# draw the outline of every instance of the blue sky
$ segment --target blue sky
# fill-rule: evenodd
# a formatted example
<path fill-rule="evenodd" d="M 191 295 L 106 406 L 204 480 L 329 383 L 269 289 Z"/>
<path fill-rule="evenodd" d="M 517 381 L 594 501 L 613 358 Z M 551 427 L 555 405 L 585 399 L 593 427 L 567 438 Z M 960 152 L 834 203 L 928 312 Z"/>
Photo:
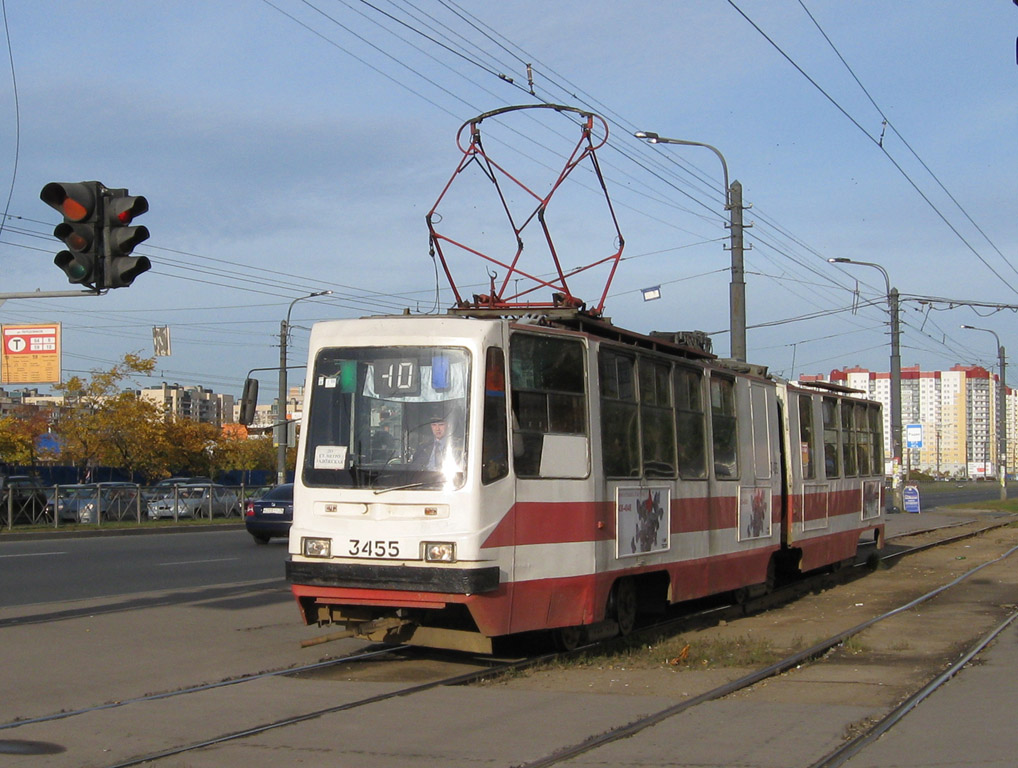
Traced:
<path fill-rule="evenodd" d="M 705 148 L 646 145 L 630 135 L 637 128 L 716 146 L 743 187 L 746 204 L 748 358 L 786 376 L 857 364 L 881 371 L 889 367 L 883 279 L 873 268 L 830 266 L 829 256 L 879 262 L 903 295 L 1018 305 L 1018 219 L 1015 215 L 1018 9 L 1011 2 L 768 0 L 579 1 L 379 0 L 284 0 L 152 3 L 4 0 L 10 55 L 0 62 L 0 190 L 12 195 L 0 240 L 0 292 L 71 289 L 52 259 L 60 244 L 49 235 L 60 217 L 37 198 L 45 182 L 95 179 L 148 197 L 150 240 L 138 248 L 155 266 L 132 286 L 98 298 L 10 300 L 0 307 L 1 323 L 62 322 L 65 374 L 109 366 L 126 352 L 152 353 L 151 326 L 170 325 L 174 355 L 159 360 L 158 381 L 205 385 L 238 395 L 247 369 L 278 363 L 278 329 L 290 300 L 328 288 L 334 296 L 295 305 L 291 357 L 306 355 L 307 328 L 313 320 L 435 307 L 436 280 L 424 219 L 461 157 L 454 141 L 460 125 L 479 113 L 509 105 L 550 101 L 599 112 L 610 124 L 609 142 L 598 154 L 626 246 L 605 310 L 615 323 L 639 331 L 699 329 L 714 333 L 715 351 L 728 354 L 728 270 L 720 162 Z M 906 300 L 903 305 L 902 364 L 935 368 L 996 362 L 992 336 L 958 329 L 962 322 L 996 330 L 1005 346 L 1018 350 L 1014 314 Z M 543 189 L 576 133 L 563 117 L 484 123 L 486 146 L 505 166 Z M 613 232 L 584 168 L 555 196 L 548 219 L 566 265 L 611 252 Z M 491 199 L 466 187 L 443 203 L 444 219 L 455 232 L 503 243 L 508 232 Z M 480 290 L 487 278 L 481 261 L 464 264 L 456 282 Z M 661 284 L 663 298 L 645 303 L 638 289 Z M 601 285 L 579 281 L 573 291 L 593 300 Z M 533 64 L 535 97 L 526 92 L 527 62 Z M 452 297 L 441 279 L 438 306 L 447 307 Z"/>

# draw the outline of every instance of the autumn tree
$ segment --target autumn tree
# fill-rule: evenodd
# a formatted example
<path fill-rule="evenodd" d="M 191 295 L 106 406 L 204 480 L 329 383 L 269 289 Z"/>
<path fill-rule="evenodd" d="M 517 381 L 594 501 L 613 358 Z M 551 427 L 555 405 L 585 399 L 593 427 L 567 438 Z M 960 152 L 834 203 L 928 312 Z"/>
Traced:
<path fill-rule="evenodd" d="M 56 457 L 44 450 L 40 452 L 38 442 L 40 436 L 49 431 L 50 416 L 48 412 L 22 406 L 11 416 L 0 418 L 0 461 L 14 464 L 33 465 L 40 459 L 50 460 Z"/>
<path fill-rule="evenodd" d="M 182 475 L 197 475 L 213 477 L 215 469 L 215 451 L 220 430 L 213 424 L 174 417 L 164 422 L 163 427 L 165 432 L 167 449 L 165 465 Z"/>
<path fill-rule="evenodd" d="M 103 409 L 104 420 L 100 426 L 102 441 L 99 456 L 101 463 L 122 468 L 149 478 L 161 476 L 166 463 L 168 442 L 163 416 L 156 404 L 139 397 L 135 392 L 126 391 L 118 394 L 107 401 Z"/>
<path fill-rule="evenodd" d="M 90 466 L 106 463 L 115 464 L 148 473 L 154 469 L 155 462 L 147 455 L 146 436 L 151 439 L 162 417 L 154 405 L 141 400 L 137 393 L 124 390 L 124 384 L 131 376 L 150 374 L 154 368 L 155 359 L 127 353 L 121 361 L 108 370 L 93 370 L 89 379 L 75 376 L 53 387 L 65 395 L 67 406 L 58 421 L 56 430 L 63 441 L 63 459 L 83 470 Z"/>
<path fill-rule="evenodd" d="M 0 418 L 0 461 L 15 464 L 25 464 L 33 461 L 34 447 L 31 437 L 24 428 L 24 422 L 20 419 L 10 416 Z"/>
<path fill-rule="evenodd" d="M 225 424 L 222 429 L 215 448 L 215 464 L 219 469 L 254 470 L 274 470 L 276 459 L 276 450 L 269 436 L 248 437 L 248 431 L 244 426 L 237 424 Z"/>

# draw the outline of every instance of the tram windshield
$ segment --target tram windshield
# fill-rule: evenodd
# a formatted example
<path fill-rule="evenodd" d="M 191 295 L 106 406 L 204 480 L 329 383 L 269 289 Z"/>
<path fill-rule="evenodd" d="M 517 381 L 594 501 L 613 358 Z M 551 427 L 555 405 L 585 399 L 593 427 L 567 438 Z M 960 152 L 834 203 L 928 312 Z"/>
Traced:
<path fill-rule="evenodd" d="M 454 347 L 370 347 L 362 348 L 326 348 L 316 356 L 309 410 L 305 415 L 306 442 L 302 474 L 305 485 L 384 490 L 411 489 L 449 489 L 461 487 L 465 480 L 470 355 L 466 349 Z"/>

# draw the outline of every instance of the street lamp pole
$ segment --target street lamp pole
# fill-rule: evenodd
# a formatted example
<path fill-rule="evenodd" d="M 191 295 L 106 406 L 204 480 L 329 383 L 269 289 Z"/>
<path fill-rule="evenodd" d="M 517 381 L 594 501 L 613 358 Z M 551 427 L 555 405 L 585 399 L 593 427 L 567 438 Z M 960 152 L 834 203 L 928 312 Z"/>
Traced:
<path fill-rule="evenodd" d="M 731 263 L 730 302 L 730 323 L 731 347 L 730 354 L 733 360 L 745 362 L 747 354 L 746 345 L 746 312 L 745 295 L 742 187 L 741 183 L 736 180 L 729 184 L 729 176 L 727 164 L 721 152 L 712 145 L 700 142 L 661 137 L 655 132 L 637 131 L 634 136 L 654 144 L 668 144 L 703 147 L 712 151 L 721 162 L 724 180 L 725 198 L 725 210 L 729 212 Z"/>
<path fill-rule="evenodd" d="M 872 267 L 880 271 L 885 281 L 886 296 L 890 315 L 891 332 L 890 351 L 891 407 L 891 445 L 894 470 L 893 484 L 894 506 L 899 510 L 903 509 L 903 492 L 900 474 L 903 446 L 902 435 L 901 380 L 899 296 L 898 290 L 891 286 L 889 276 L 885 268 L 876 263 L 858 261 L 847 258 L 829 258 L 828 263 L 849 264 Z"/>
<path fill-rule="evenodd" d="M 960 328 L 987 332 L 994 336 L 998 353 L 999 381 L 999 392 L 997 400 L 997 410 L 996 414 L 997 432 L 998 473 L 1000 482 L 1000 500 L 1007 500 L 1006 476 L 1007 468 L 1007 448 L 1006 387 L 1006 373 L 1005 348 L 1001 344 L 997 333 L 989 329 L 962 324 Z"/>
<path fill-rule="evenodd" d="M 280 360 L 278 382 L 278 409 L 275 429 L 277 445 L 277 484 L 282 484 L 286 482 L 286 458 L 288 439 L 287 401 L 288 397 L 287 366 L 287 342 L 290 325 L 290 318 L 293 307 L 297 302 L 307 299 L 332 294 L 331 289 L 312 293 L 297 298 L 290 302 L 285 320 L 280 323 Z"/>

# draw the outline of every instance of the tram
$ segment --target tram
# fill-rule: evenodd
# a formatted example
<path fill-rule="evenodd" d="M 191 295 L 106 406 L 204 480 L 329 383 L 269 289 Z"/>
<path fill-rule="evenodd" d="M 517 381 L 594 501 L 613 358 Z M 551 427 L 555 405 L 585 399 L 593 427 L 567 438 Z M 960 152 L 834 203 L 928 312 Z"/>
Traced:
<path fill-rule="evenodd" d="M 884 544 L 883 457 L 880 406 L 836 385 L 808 386 L 781 381 L 759 366 L 718 359 L 696 334 L 643 334 L 627 331 L 569 306 L 532 313 L 455 311 L 439 316 L 410 315 L 321 322 L 312 327 L 286 574 L 306 624 L 333 625 L 364 639 L 491 652 L 498 637 L 548 631 L 564 646 L 632 630 L 640 614 L 664 611 L 671 604 L 730 591 L 742 596 L 765 591 L 783 574 L 832 567 L 854 557 L 862 538 Z"/>

